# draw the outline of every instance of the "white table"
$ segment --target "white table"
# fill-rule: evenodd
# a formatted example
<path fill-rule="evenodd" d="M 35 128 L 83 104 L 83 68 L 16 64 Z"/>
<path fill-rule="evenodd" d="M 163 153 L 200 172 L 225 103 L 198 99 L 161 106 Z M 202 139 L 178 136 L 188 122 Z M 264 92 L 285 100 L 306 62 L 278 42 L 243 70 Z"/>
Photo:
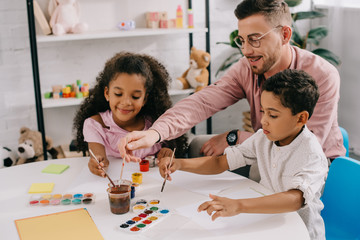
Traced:
<path fill-rule="evenodd" d="M 209 200 L 208 193 L 221 193 L 220 195 L 253 191 L 268 194 L 271 193 L 259 184 L 243 177 L 230 172 L 226 172 L 220 175 L 203 176 L 179 171 L 173 174 L 173 181 L 167 181 L 164 192 L 160 193 L 163 180 L 158 173 L 158 167 L 150 168 L 149 172 L 143 173 L 143 182 L 136 191 L 135 200 L 142 198 L 149 200 L 156 198 L 160 200 L 173 214 L 140 234 L 130 235 L 119 230 L 118 226 L 135 213 L 131 212 L 123 215 L 111 214 L 106 191 L 108 180 L 101 178 L 90 173 L 87 166 L 88 158 L 69 158 L 65 159 L 52 160 L 0 169 L 0 239 L 19 239 L 14 220 L 74 209 L 86 207 L 103 237 L 107 240 L 123 238 L 130 239 L 250 239 L 298 239 L 305 240 L 309 238 L 306 228 L 302 220 L 296 212 L 269 215 L 265 217 L 254 218 L 243 216 L 244 221 L 239 222 L 239 226 L 213 230 L 207 229 L 196 221 L 196 217 L 201 215 L 195 211 L 189 212 L 194 216 L 184 215 L 181 211 L 192 205 Z M 56 183 L 52 193 L 85 192 L 93 192 L 95 196 L 95 203 L 88 205 L 50 206 L 29 206 L 29 199 L 31 195 L 28 191 L 32 183 L 40 183 L 42 182 L 51 182 Z M 71 165 L 62 175 L 41 173 L 44 168 L 51 163 Z M 112 179 L 119 178 L 121 161 L 113 158 L 108 172 Z M 123 178 L 131 180 L 131 173 L 140 171 L 136 163 L 129 163 L 125 165 Z M 220 217 L 215 222 L 222 221 Z M 253 219 L 248 222 L 247 219 Z"/>

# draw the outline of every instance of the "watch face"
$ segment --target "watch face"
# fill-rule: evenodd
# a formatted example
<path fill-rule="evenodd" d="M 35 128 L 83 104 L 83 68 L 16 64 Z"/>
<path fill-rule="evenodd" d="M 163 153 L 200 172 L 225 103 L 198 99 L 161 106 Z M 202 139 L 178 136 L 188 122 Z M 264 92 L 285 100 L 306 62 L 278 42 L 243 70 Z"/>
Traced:
<path fill-rule="evenodd" d="M 229 142 L 234 142 L 235 141 L 237 136 L 236 135 L 235 133 L 230 133 L 232 134 L 229 134 L 227 138 Z"/>

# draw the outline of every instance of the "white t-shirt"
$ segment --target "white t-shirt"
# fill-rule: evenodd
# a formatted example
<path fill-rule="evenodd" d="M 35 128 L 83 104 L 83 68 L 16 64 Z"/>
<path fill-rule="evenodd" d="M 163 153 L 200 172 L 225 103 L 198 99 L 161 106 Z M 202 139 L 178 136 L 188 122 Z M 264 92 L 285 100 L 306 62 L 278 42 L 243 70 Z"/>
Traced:
<path fill-rule="evenodd" d="M 230 170 L 233 170 L 257 162 L 261 179 L 260 184 L 276 193 L 287 191 L 293 189 L 298 189 L 302 191 L 305 202 L 304 206 L 297 211 L 307 227 L 311 239 L 325 239 L 325 229 L 323 220 L 320 213 L 324 206 L 320 199 L 322 189 L 326 179 L 328 170 L 328 164 L 327 159 L 315 135 L 305 126 L 303 130 L 289 145 L 283 146 L 278 146 L 267 138 L 262 129 L 258 130 L 255 134 L 239 145 L 226 148 L 224 152 L 227 156 L 227 160 Z"/>

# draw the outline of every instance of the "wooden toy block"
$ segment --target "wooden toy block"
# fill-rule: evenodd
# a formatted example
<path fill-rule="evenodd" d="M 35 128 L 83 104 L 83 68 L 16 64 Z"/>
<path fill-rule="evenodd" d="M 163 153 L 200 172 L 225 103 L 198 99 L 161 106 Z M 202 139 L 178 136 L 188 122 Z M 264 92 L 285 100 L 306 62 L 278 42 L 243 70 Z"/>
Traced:
<path fill-rule="evenodd" d="M 168 22 L 168 28 L 176 28 L 176 19 L 170 19 Z"/>
<path fill-rule="evenodd" d="M 63 87 L 61 86 L 63 85 L 53 85 L 52 88 L 52 92 L 55 93 L 60 93 L 61 92 Z"/>

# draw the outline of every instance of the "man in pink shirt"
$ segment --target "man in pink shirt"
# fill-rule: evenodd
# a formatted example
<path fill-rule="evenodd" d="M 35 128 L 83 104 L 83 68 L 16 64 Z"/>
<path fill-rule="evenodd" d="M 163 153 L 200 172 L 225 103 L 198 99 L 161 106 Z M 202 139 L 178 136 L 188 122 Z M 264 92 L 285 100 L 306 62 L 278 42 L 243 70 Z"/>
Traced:
<path fill-rule="evenodd" d="M 261 128 L 260 96 L 262 83 L 272 75 L 285 69 L 299 69 L 303 70 L 312 76 L 319 86 L 320 96 L 312 117 L 308 123 L 308 127 L 317 137 L 328 159 L 332 159 L 345 154 L 345 149 L 342 143 L 342 136 L 338 124 L 337 118 L 340 82 L 340 77 L 336 68 L 322 58 L 307 51 L 290 45 L 292 32 L 291 25 L 292 21 L 290 12 L 286 3 L 280 0 L 244 0 L 236 7 L 235 14 L 238 20 L 238 36 L 236 40 L 244 55 L 221 79 L 200 91 L 184 99 L 163 114 L 152 126 L 148 131 L 138 132 L 133 132 L 127 135 L 128 143 L 125 147 L 125 141 L 120 147 L 122 152 L 150 146 L 159 141 L 175 138 L 183 134 L 198 123 L 242 99 L 246 98 L 250 105 L 252 125 L 255 131 Z M 221 155 L 227 146 L 241 143 L 253 133 L 235 130 L 232 138 L 227 138 L 229 132 L 217 135 L 205 143 L 201 150 L 204 155 Z"/>

